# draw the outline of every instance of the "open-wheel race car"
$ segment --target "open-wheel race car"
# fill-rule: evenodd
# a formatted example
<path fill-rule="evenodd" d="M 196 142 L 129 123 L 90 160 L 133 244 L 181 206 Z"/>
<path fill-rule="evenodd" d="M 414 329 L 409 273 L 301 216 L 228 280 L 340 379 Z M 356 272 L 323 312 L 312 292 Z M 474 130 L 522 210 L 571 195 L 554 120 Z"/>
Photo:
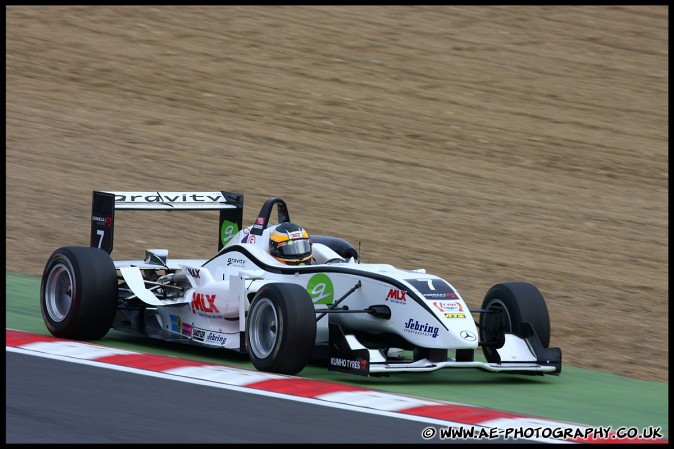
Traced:
<path fill-rule="evenodd" d="M 43 319 L 49 331 L 56 337 L 81 340 L 102 339 L 110 329 L 141 334 L 152 338 L 225 349 L 247 354 L 257 370 L 286 374 L 298 374 L 313 357 L 325 357 L 330 370 L 367 376 L 401 372 L 426 372 L 446 368 L 473 368 L 493 372 L 558 375 L 561 371 L 561 349 L 550 347 L 550 320 L 545 300 L 537 288 L 526 282 L 498 283 L 488 290 L 479 309 L 470 309 L 451 283 L 422 269 L 401 269 L 388 264 L 361 263 L 357 249 L 347 240 L 331 235 L 311 235 L 309 258 L 301 265 L 287 265 L 270 252 L 271 233 L 282 224 L 291 223 L 286 201 L 276 197 L 265 200 L 254 224 L 243 228 L 243 194 L 228 192 L 93 192 L 90 246 L 62 246 L 49 257 L 42 276 L 40 300 Z M 167 249 L 145 249 L 143 260 L 112 260 L 116 210 L 174 211 L 219 210 L 217 252 L 207 260 L 170 259 Z M 485 362 L 474 357 L 479 346 Z"/>

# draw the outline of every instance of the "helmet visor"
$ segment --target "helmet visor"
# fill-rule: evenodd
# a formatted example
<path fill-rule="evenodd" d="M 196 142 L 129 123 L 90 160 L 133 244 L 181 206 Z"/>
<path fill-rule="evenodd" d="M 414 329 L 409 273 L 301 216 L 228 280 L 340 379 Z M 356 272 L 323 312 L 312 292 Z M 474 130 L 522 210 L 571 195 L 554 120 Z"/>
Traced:
<path fill-rule="evenodd" d="M 277 244 L 276 251 L 279 256 L 291 258 L 301 256 L 305 256 L 311 253 L 311 243 L 309 239 L 296 239 L 294 240 L 289 240 L 285 242 L 281 242 Z"/>

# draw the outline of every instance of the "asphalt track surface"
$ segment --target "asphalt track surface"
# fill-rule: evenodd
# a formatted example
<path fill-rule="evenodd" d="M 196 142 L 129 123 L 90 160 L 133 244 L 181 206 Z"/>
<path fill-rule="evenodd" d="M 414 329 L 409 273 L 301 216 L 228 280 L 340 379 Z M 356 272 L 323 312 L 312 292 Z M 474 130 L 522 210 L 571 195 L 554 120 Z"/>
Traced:
<path fill-rule="evenodd" d="M 421 433 L 430 423 L 347 410 L 164 379 L 6 351 L 7 374 L 6 409 L 6 443 L 279 443 L 307 444 L 312 443 L 466 443 L 471 441 L 462 440 L 446 441 L 422 439 Z"/>

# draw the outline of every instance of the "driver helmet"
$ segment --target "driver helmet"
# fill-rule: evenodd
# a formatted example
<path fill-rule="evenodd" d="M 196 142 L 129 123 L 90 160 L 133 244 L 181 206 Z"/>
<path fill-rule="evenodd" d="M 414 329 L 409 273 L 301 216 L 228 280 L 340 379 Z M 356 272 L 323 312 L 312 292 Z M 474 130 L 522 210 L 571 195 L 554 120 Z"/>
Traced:
<path fill-rule="evenodd" d="M 270 251 L 271 255 L 281 262 L 288 265 L 307 265 L 311 264 L 312 254 L 312 242 L 306 230 L 296 224 L 289 222 L 284 222 L 276 226 L 270 233 Z"/>

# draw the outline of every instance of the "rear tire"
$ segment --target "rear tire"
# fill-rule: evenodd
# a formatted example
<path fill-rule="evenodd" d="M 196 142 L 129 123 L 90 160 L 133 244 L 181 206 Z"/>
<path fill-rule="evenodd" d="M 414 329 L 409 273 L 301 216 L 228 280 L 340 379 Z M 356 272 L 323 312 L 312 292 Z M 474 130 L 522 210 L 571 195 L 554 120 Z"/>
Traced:
<path fill-rule="evenodd" d="M 43 319 L 49 332 L 59 338 L 82 340 L 95 340 L 104 337 L 111 327 L 116 314 L 118 295 L 118 285 L 115 265 L 108 253 L 97 247 L 60 247 L 49 258 L 42 275 L 40 295 L 40 302 Z"/>
<path fill-rule="evenodd" d="M 319 243 L 327 246 L 334 251 L 341 257 L 347 260 L 349 260 L 352 256 L 357 262 L 359 257 L 358 252 L 352 244 L 346 240 L 338 237 L 323 235 L 315 235 L 311 237 L 312 243 Z"/>
<path fill-rule="evenodd" d="M 256 369 L 262 371 L 294 375 L 301 371 L 307 364 L 315 343 L 316 335 L 316 317 L 314 305 L 308 292 L 298 284 L 271 283 L 263 286 L 256 294 L 251 304 L 246 323 L 246 341 L 249 357 Z"/>
<path fill-rule="evenodd" d="M 494 285 L 487 293 L 482 304 L 482 309 L 490 310 L 490 313 L 480 312 L 480 342 L 487 343 L 481 348 L 488 362 L 493 363 L 500 363 L 500 357 L 496 350 L 502 347 L 505 341 L 505 334 L 510 333 L 519 336 L 523 335 L 522 323 L 529 323 L 537 335 L 544 348 L 548 348 L 550 340 L 550 321 L 547 307 L 544 298 L 538 289 L 531 284 L 523 282 L 511 282 Z"/>

